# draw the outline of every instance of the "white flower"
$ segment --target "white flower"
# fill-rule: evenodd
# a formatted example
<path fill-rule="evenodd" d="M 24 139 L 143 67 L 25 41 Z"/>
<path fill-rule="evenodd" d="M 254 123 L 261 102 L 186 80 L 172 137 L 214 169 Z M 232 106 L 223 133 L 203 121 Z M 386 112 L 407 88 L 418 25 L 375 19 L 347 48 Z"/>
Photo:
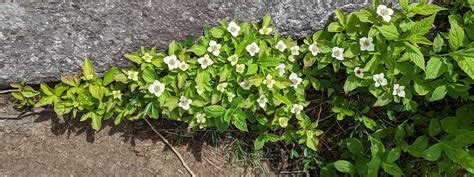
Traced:
<path fill-rule="evenodd" d="M 266 78 L 263 82 L 263 84 L 266 84 L 268 88 L 269 88 L 271 89 L 275 83 L 275 79 L 274 81 L 272 77 L 270 74 L 267 74 Z"/>
<path fill-rule="evenodd" d="M 278 71 L 280 76 L 284 75 L 285 71 L 285 65 L 283 64 L 279 64 L 279 65 L 275 67 L 275 71 L 276 69 Z"/>
<path fill-rule="evenodd" d="M 217 42 L 213 40 L 212 39 L 209 43 L 209 47 L 207 49 L 208 52 L 210 52 L 215 56 L 219 56 L 221 45 L 222 44 L 217 44 Z"/>
<path fill-rule="evenodd" d="M 384 74 L 385 73 L 379 73 L 381 74 L 377 74 L 373 75 L 373 79 L 375 82 L 375 87 L 383 86 L 387 85 L 387 79 L 385 79 Z"/>
<path fill-rule="evenodd" d="M 230 62 L 231 62 L 232 67 L 233 66 L 237 64 L 239 60 L 239 57 L 235 54 L 230 56 L 226 59 Z"/>
<path fill-rule="evenodd" d="M 178 105 L 178 106 L 185 110 L 188 110 L 190 107 L 191 102 L 192 104 L 192 100 L 185 97 L 186 96 L 182 96 L 180 97 L 180 101 Z"/>
<path fill-rule="evenodd" d="M 214 63 L 212 59 L 211 60 L 208 54 L 205 54 L 204 57 L 202 57 L 198 59 L 198 63 L 200 64 L 202 69 L 206 69 L 206 68 Z"/>
<path fill-rule="evenodd" d="M 375 46 L 374 47 L 373 38 L 369 36 L 370 37 L 364 37 L 360 38 L 359 42 L 360 44 L 360 50 L 363 51 L 373 51 Z"/>
<path fill-rule="evenodd" d="M 344 50 L 343 48 L 335 47 L 332 50 L 332 57 L 336 58 L 338 60 L 342 60 L 340 61 L 344 60 L 344 55 L 343 57 Z"/>
<path fill-rule="evenodd" d="M 288 126 L 288 121 L 290 120 L 286 117 L 279 117 L 279 125 L 284 128 Z"/>
<path fill-rule="evenodd" d="M 132 70 L 128 71 L 127 72 L 127 76 L 128 74 L 127 78 L 134 81 L 138 81 L 138 72 L 134 71 L 130 71 Z"/>
<path fill-rule="evenodd" d="M 247 53 L 248 51 L 251 56 L 255 56 L 256 53 L 259 53 L 260 49 L 258 45 L 254 42 L 252 43 L 251 44 L 246 46 Z"/>
<path fill-rule="evenodd" d="M 178 68 L 181 62 L 179 61 L 175 55 L 170 55 L 172 56 L 168 56 L 164 58 L 164 62 L 168 65 L 169 70 L 172 70 Z"/>
<path fill-rule="evenodd" d="M 291 73 L 289 77 L 289 80 L 293 83 L 289 86 L 292 86 L 296 89 L 301 82 L 302 82 L 302 78 L 298 77 L 296 73 Z"/>
<path fill-rule="evenodd" d="M 121 99 L 122 95 L 120 90 L 113 90 L 112 93 L 114 99 Z"/>
<path fill-rule="evenodd" d="M 227 31 L 230 32 L 233 37 L 237 37 L 240 30 L 240 27 L 234 22 L 230 22 L 227 28 Z"/>
<path fill-rule="evenodd" d="M 301 112 L 304 108 L 304 106 L 300 104 L 293 104 L 291 109 L 291 113 L 296 114 L 300 114 Z"/>
<path fill-rule="evenodd" d="M 251 85 L 250 84 L 247 80 L 245 80 L 239 83 L 239 85 L 245 90 L 250 90 Z"/>
<path fill-rule="evenodd" d="M 200 113 L 196 115 L 197 123 L 202 124 L 204 124 L 206 122 L 206 118 L 205 114 Z"/>
<path fill-rule="evenodd" d="M 363 78 L 364 72 L 363 74 L 364 70 L 364 69 L 359 67 L 355 67 L 354 72 L 357 77 L 362 78 Z"/>
<path fill-rule="evenodd" d="M 400 97 L 405 97 L 405 90 L 404 92 L 405 86 L 401 86 L 398 84 L 394 84 L 393 89 L 393 93 L 391 94 L 396 95 Z"/>
<path fill-rule="evenodd" d="M 179 67 L 182 71 L 186 71 L 188 69 L 189 65 L 188 63 L 187 65 L 187 63 L 183 61 L 183 62 L 180 63 Z"/>
<path fill-rule="evenodd" d="M 297 45 L 295 46 L 294 46 L 290 48 L 291 54 L 295 56 L 298 55 L 299 55 L 299 46 Z"/>
<path fill-rule="evenodd" d="M 272 28 L 268 27 L 264 27 L 260 29 L 259 32 L 260 34 L 264 35 L 268 35 L 274 30 Z"/>
<path fill-rule="evenodd" d="M 242 74 L 243 73 L 245 69 L 245 65 L 243 64 L 237 64 L 236 66 L 236 70 L 237 72 Z"/>
<path fill-rule="evenodd" d="M 391 19 L 392 14 L 393 16 L 394 11 L 390 8 L 386 7 L 388 6 L 383 5 L 379 5 L 377 8 L 377 14 L 380 16 L 382 16 L 384 21 L 389 22 Z"/>
<path fill-rule="evenodd" d="M 153 56 L 148 53 L 145 53 L 143 57 L 141 57 L 145 60 L 143 61 L 150 63 L 148 62 L 152 62 L 151 61 L 153 57 Z"/>
<path fill-rule="evenodd" d="M 285 52 L 284 51 L 287 47 L 283 41 L 281 39 L 275 46 L 275 48 L 281 52 Z"/>
<path fill-rule="evenodd" d="M 317 45 L 317 42 L 313 42 L 309 47 L 309 51 L 311 52 L 313 56 L 315 56 L 322 51 L 320 49 Z"/>
<path fill-rule="evenodd" d="M 153 94 L 157 97 L 159 97 L 163 93 L 165 89 L 165 85 L 158 80 L 156 80 L 148 87 L 148 91 Z"/>
<path fill-rule="evenodd" d="M 266 104 L 268 101 L 268 99 L 264 96 L 266 95 L 260 95 L 260 96 L 257 100 L 258 103 L 261 108 L 265 109 Z"/>
<path fill-rule="evenodd" d="M 217 89 L 218 91 L 223 92 L 225 91 L 225 89 L 228 85 L 228 83 L 224 83 L 226 82 L 218 84 Z"/>
<path fill-rule="evenodd" d="M 195 87 L 197 91 L 197 92 L 200 96 L 203 92 L 204 93 L 205 90 L 204 85 L 200 84 L 197 84 Z"/>

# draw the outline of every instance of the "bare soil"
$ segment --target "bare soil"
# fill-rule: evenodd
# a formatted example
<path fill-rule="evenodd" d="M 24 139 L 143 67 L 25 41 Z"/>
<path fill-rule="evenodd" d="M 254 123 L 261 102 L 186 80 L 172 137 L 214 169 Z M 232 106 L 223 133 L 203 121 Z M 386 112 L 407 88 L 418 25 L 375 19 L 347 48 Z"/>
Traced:
<path fill-rule="evenodd" d="M 53 112 L 46 112 L 28 116 L 20 119 L 7 119 L 1 116 L 20 113 L 13 108 L 12 98 L 8 95 L 0 95 L 0 175 L 19 176 L 44 176 L 59 175 L 64 176 L 68 175 L 93 176 L 113 175 L 126 176 L 190 176 L 173 152 L 166 146 L 144 121 L 126 122 L 119 126 L 106 125 L 101 131 L 97 132 L 91 129 L 87 122 L 80 122 L 76 119 L 65 117 L 61 118 L 56 116 Z M 181 154 L 195 174 L 199 176 L 278 176 L 278 172 L 268 162 L 264 163 L 262 168 L 240 166 L 234 163 L 230 163 L 231 148 L 233 143 L 232 139 L 218 140 L 219 144 L 215 147 L 210 145 L 210 132 L 195 133 L 191 132 L 183 133 L 173 129 L 169 122 L 159 120 L 152 122 L 167 138 Z"/>

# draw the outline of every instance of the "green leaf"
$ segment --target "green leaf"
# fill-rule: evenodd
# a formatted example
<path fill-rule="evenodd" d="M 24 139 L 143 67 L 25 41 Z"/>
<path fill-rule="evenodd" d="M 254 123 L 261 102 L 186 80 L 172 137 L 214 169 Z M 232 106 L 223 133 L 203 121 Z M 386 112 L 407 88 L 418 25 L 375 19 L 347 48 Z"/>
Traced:
<path fill-rule="evenodd" d="M 450 25 L 451 27 L 449 31 L 449 44 L 452 51 L 456 51 L 462 44 L 465 37 L 465 34 L 463 29 L 458 23 L 454 17 L 450 16 L 449 19 Z"/>
<path fill-rule="evenodd" d="M 474 79 L 474 57 L 472 58 L 464 57 L 460 57 L 456 60 L 457 62 L 459 67 L 472 79 Z"/>
<path fill-rule="evenodd" d="M 408 13 L 409 11 L 409 0 L 399 0 L 400 7 L 406 12 Z"/>
<path fill-rule="evenodd" d="M 443 99 L 445 96 L 447 92 L 447 88 L 445 84 L 441 85 L 440 85 L 436 87 L 430 95 L 428 95 L 428 99 L 427 100 L 431 102 L 437 101 Z"/>
<path fill-rule="evenodd" d="M 248 67 L 246 75 L 255 75 L 253 74 L 257 73 L 258 69 L 258 64 L 250 64 Z"/>
<path fill-rule="evenodd" d="M 242 111 L 238 111 L 234 114 L 232 114 L 233 119 L 232 120 L 233 125 L 240 130 L 246 132 L 248 132 L 246 120 L 246 115 Z"/>
<path fill-rule="evenodd" d="M 442 119 L 440 122 L 441 126 L 444 131 L 448 133 L 453 133 L 457 128 L 458 130 L 458 122 L 456 118 L 454 117 L 449 117 Z"/>
<path fill-rule="evenodd" d="M 373 157 L 377 156 L 379 157 L 385 152 L 385 148 L 384 146 L 379 139 L 372 137 L 368 138 L 370 139 L 371 145 L 371 153 Z"/>
<path fill-rule="evenodd" d="M 142 62 L 142 58 L 140 56 L 139 57 L 137 53 L 132 54 L 128 54 L 128 53 L 124 55 L 125 58 L 129 60 L 138 64 L 141 64 Z"/>
<path fill-rule="evenodd" d="M 378 172 L 380 168 L 381 163 L 381 159 L 377 156 L 373 157 L 372 158 L 367 164 L 368 169 L 367 174 L 368 172 L 368 177 L 376 177 L 378 176 Z"/>
<path fill-rule="evenodd" d="M 379 107 L 384 106 L 388 104 L 392 101 L 393 98 L 392 98 L 391 94 L 385 93 L 381 94 L 383 95 L 378 96 L 376 102 L 372 105 L 375 107 Z"/>
<path fill-rule="evenodd" d="M 345 94 L 347 94 L 351 91 L 355 89 L 360 86 L 361 81 L 360 81 L 359 77 L 358 79 L 355 75 L 350 75 L 346 80 L 343 87 Z"/>
<path fill-rule="evenodd" d="M 178 44 L 177 42 L 173 40 L 168 46 L 168 55 L 175 55 L 178 51 Z"/>
<path fill-rule="evenodd" d="M 145 68 L 147 69 L 143 70 L 142 77 L 147 83 L 151 83 L 155 81 L 158 77 L 156 74 L 155 70 L 151 68 Z"/>
<path fill-rule="evenodd" d="M 427 95 L 430 91 L 429 85 L 428 87 L 426 84 L 427 83 L 424 83 L 422 79 L 415 79 L 414 82 L 414 89 L 416 93 L 422 96 Z"/>
<path fill-rule="evenodd" d="M 344 160 L 339 160 L 335 162 L 334 161 L 335 168 L 339 171 L 343 173 L 346 173 L 351 174 L 355 173 L 355 168 L 353 164 L 348 161 Z"/>
<path fill-rule="evenodd" d="M 99 131 L 102 125 L 102 117 L 94 113 L 93 113 L 91 117 L 92 121 L 91 125 L 94 130 Z"/>
<path fill-rule="evenodd" d="M 112 82 L 114 81 L 114 77 L 120 73 L 121 73 L 119 69 L 117 67 L 113 67 L 111 68 L 104 74 L 103 81 L 103 85 L 106 86 Z"/>
<path fill-rule="evenodd" d="M 382 169 L 383 167 L 384 171 L 391 175 L 396 176 L 400 176 L 405 174 L 403 172 L 397 164 L 393 163 L 389 163 L 383 162 L 382 165 Z"/>
<path fill-rule="evenodd" d="M 103 96 L 103 93 L 101 87 L 98 85 L 90 85 L 89 87 L 89 91 L 92 96 L 93 97 L 97 99 L 102 100 Z"/>
<path fill-rule="evenodd" d="M 396 26 L 394 24 L 390 23 L 389 25 L 384 25 L 377 27 L 377 28 L 382 35 L 387 39 L 390 40 L 398 39 L 399 35 L 399 33 Z"/>
<path fill-rule="evenodd" d="M 434 14 L 427 18 L 425 18 L 415 23 L 411 29 L 410 30 L 410 34 L 413 35 L 424 35 L 429 32 L 430 29 L 432 29 L 434 20 L 435 20 L 436 14 Z"/>
<path fill-rule="evenodd" d="M 408 48 L 407 49 L 408 55 L 410 59 L 411 60 L 419 67 L 423 70 L 425 70 L 425 61 L 423 55 L 419 49 L 419 48 L 407 42 L 405 42 L 405 44 Z"/>
<path fill-rule="evenodd" d="M 441 155 L 442 151 L 442 145 L 439 143 L 438 143 L 434 145 L 425 150 L 422 154 L 424 159 L 428 160 L 429 161 L 437 161 Z"/>
<path fill-rule="evenodd" d="M 344 13 L 341 9 L 337 8 L 336 8 L 335 12 L 336 16 L 339 20 L 340 24 L 343 24 L 341 25 L 346 26 L 347 22 L 347 19 Z"/>
<path fill-rule="evenodd" d="M 434 40 L 433 45 L 433 49 L 435 53 L 439 53 L 442 49 L 443 44 L 444 46 L 444 41 L 440 34 L 437 34 L 437 35 Z"/>
<path fill-rule="evenodd" d="M 198 56 L 202 56 L 207 52 L 206 47 L 198 44 L 196 44 L 192 46 L 188 51 L 192 52 L 196 55 Z"/>
<path fill-rule="evenodd" d="M 423 15 L 429 15 L 434 14 L 438 12 L 443 10 L 447 10 L 446 8 L 430 3 L 420 3 L 413 7 L 412 11 L 416 13 L 416 14 Z"/>
<path fill-rule="evenodd" d="M 212 37 L 217 38 L 222 38 L 224 34 L 224 31 L 222 29 L 215 27 L 216 28 L 212 28 L 210 31 L 210 32 L 212 36 Z"/>
<path fill-rule="evenodd" d="M 339 22 L 333 22 L 329 24 L 327 28 L 328 32 L 342 32 L 343 30 L 343 28 Z"/>
<path fill-rule="evenodd" d="M 425 79 L 434 79 L 440 76 L 447 70 L 447 66 L 444 64 L 442 59 L 434 56 L 435 57 L 431 57 L 429 61 L 427 63 L 425 75 Z"/>
<path fill-rule="evenodd" d="M 218 117 L 223 116 L 226 111 L 226 108 L 222 107 L 224 106 L 217 105 L 214 105 L 206 107 L 205 106 L 204 110 L 207 115 L 211 117 Z"/>
<path fill-rule="evenodd" d="M 50 96 L 55 95 L 53 90 L 47 85 L 45 83 L 41 83 L 40 86 L 41 91 L 46 95 Z"/>
<path fill-rule="evenodd" d="M 264 27 L 269 27 L 271 23 L 271 18 L 270 14 L 265 14 L 264 18 L 263 16 L 262 25 Z"/>
<path fill-rule="evenodd" d="M 399 159 L 399 158 L 401 154 L 401 149 L 400 147 L 396 147 L 392 149 L 388 152 L 386 162 L 394 162 Z"/>
<path fill-rule="evenodd" d="M 255 150 L 259 150 L 263 148 L 265 143 L 269 141 L 274 142 L 278 141 L 280 138 L 276 135 L 275 134 L 263 133 L 264 134 L 260 134 L 256 139 L 254 144 L 254 148 Z"/>
<path fill-rule="evenodd" d="M 44 96 L 46 97 L 42 97 L 37 103 L 35 103 L 34 107 L 41 107 L 47 105 L 51 105 L 53 102 L 55 96 Z"/>
<path fill-rule="evenodd" d="M 83 74 L 87 80 L 91 80 L 93 78 L 94 74 L 94 68 L 92 63 L 90 59 L 86 58 L 83 63 L 82 65 L 83 73 Z"/>
<path fill-rule="evenodd" d="M 429 129 L 429 134 L 430 136 L 434 136 L 438 135 L 441 131 L 441 126 L 438 120 L 436 119 L 432 119 L 430 120 Z"/>
<path fill-rule="evenodd" d="M 275 98 L 284 103 L 287 105 L 292 105 L 291 101 L 286 97 L 282 95 L 279 93 L 275 93 L 274 96 Z"/>
<path fill-rule="evenodd" d="M 412 155 L 416 157 L 421 157 L 424 150 L 428 145 L 428 140 L 429 140 L 427 136 L 423 135 L 421 136 L 420 136 L 416 139 L 415 140 L 413 144 L 408 147 L 408 152 Z"/>
<path fill-rule="evenodd" d="M 349 138 L 347 139 L 346 140 L 346 145 L 348 149 L 351 153 L 356 155 L 361 153 L 363 146 L 359 139 L 353 138 Z"/>

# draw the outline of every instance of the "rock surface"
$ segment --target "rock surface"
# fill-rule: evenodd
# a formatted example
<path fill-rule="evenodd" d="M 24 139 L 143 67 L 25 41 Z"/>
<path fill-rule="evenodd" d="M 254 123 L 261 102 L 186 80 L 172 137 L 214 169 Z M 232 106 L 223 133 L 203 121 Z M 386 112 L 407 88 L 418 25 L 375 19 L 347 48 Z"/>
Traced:
<path fill-rule="evenodd" d="M 244 2 L 228 1 L 196 1 L 184 3 L 177 1 L 160 1 L 156 2 L 142 3 L 124 3 L 120 1 L 107 1 L 103 3 L 92 2 L 82 3 L 65 2 L 59 3 L 4 3 L 0 5 L 0 87 L 5 87 L 10 83 L 25 80 L 30 83 L 57 81 L 60 75 L 79 71 L 83 58 L 88 57 L 93 60 L 99 73 L 103 72 L 112 66 L 126 66 L 130 64 L 122 58 L 124 52 L 137 50 L 140 46 L 151 47 L 155 46 L 159 49 L 164 50 L 170 41 L 182 39 L 189 35 L 200 36 L 203 27 L 216 25 L 220 20 L 230 20 L 235 18 L 242 22 L 259 21 L 265 13 L 270 13 L 277 31 L 286 36 L 300 37 L 311 34 L 315 31 L 324 27 L 332 18 L 334 9 L 337 7 L 349 10 L 356 9 L 369 5 L 366 0 L 356 0 L 278 1 L 270 1 L 252 0 Z"/>

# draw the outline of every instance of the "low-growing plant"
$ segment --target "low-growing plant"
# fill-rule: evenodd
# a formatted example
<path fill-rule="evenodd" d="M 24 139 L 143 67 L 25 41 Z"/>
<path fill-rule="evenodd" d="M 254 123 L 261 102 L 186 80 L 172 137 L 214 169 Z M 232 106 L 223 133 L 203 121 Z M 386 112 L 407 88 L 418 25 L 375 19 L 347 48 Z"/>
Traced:
<path fill-rule="evenodd" d="M 407 0 L 400 0 L 400 10 L 392 9 L 374 0 L 373 7 L 349 13 L 337 9 L 335 13 L 338 21 L 330 23 L 325 29 L 301 40 L 281 36 L 272 28 L 270 15 L 264 16 L 261 23 L 222 22 L 220 26 L 204 30 L 204 35 L 195 43 L 189 40 L 170 43 L 166 52 L 142 48 L 139 52 L 129 53 L 123 56 L 134 63 L 130 68 L 111 68 L 101 77 L 95 72 L 91 59 L 84 60 L 82 75 L 61 76 L 61 82 L 52 88 L 43 82 L 38 92 L 24 83 L 11 86 L 20 89 L 12 95 L 20 101 L 19 107 L 28 106 L 42 107 L 52 105 L 57 114 L 79 116 L 81 121 L 91 121 L 91 126 L 97 131 L 101 129 L 103 120 L 113 119 L 114 123 L 160 117 L 188 123 L 190 128 L 210 128 L 225 131 L 232 127 L 257 134 L 253 149 L 261 150 L 267 142 L 282 141 L 292 148 L 290 157 L 305 157 L 303 164 L 305 170 L 318 169 L 323 176 L 335 176 L 336 171 L 354 176 L 378 176 L 383 172 L 396 176 L 407 175 L 439 176 L 443 174 L 454 175 L 474 173 L 474 162 L 472 146 L 474 139 L 474 105 L 471 85 L 474 81 L 474 1 L 453 1 L 445 7 L 423 2 L 409 4 Z M 317 154 L 325 150 L 319 144 L 324 133 L 326 143 L 334 143 L 338 147 L 339 157 L 325 158 Z M 333 134 L 325 125 L 337 124 L 344 132 L 343 136 Z"/>

